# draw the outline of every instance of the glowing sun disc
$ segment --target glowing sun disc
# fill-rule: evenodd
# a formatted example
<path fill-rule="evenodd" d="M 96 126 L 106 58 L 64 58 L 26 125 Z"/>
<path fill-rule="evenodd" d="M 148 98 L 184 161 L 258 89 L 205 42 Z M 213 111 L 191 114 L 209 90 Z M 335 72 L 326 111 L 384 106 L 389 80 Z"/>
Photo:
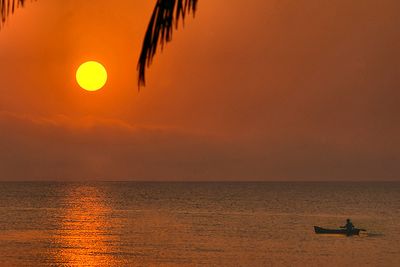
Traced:
<path fill-rule="evenodd" d="M 80 87 L 88 91 L 96 91 L 104 87 L 107 81 L 107 71 L 103 65 L 95 61 L 89 61 L 80 65 L 76 73 L 76 80 Z"/>

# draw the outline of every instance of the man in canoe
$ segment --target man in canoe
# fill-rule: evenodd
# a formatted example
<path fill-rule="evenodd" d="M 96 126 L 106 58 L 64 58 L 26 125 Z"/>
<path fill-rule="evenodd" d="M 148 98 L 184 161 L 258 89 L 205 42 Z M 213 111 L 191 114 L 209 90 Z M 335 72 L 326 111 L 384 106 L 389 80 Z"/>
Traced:
<path fill-rule="evenodd" d="M 354 226 L 350 219 L 347 219 L 346 222 L 345 226 L 341 226 L 341 228 L 343 228 L 347 230 L 349 232 L 351 232 L 354 228 Z"/>
<path fill-rule="evenodd" d="M 346 222 L 345 226 L 340 226 L 341 229 L 328 229 L 316 226 L 314 226 L 314 230 L 316 234 L 345 234 L 348 236 L 359 235 L 360 231 L 367 231 L 364 229 L 355 228 L 353 224 L 350 219 L 347 219 Z"/>

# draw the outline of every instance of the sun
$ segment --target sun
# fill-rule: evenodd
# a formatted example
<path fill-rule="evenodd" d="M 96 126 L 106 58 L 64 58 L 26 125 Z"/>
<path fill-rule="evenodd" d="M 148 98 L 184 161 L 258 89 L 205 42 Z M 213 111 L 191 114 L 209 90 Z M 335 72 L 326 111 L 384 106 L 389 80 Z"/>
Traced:
<path fill-rule="evenodd" d="M 107 81 L 108 76 L 106 70 L 104 66 L 98 62 L 94 61 L 89 61 L 80 65 L 76 73 L 76 80 L 80 87 L 88 91 L 95 91 L 99 90 L 104 87 Z"/>

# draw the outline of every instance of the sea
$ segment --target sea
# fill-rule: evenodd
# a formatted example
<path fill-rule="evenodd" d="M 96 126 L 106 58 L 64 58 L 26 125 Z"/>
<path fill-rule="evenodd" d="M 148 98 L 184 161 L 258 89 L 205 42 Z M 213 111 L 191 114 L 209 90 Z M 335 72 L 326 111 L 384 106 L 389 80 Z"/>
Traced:
<path fill-rule="evenodd" d="M 0 182 L 0 266 L 396 266 L 400 266 L 400 183 L 373 183 L 307 182 L 301 183 L 281 182 L 211 182 L 161 182 Z M 366 229 L 360 236 L 326 235 L 315 235 L 313 225 L 334 229 L 344 224 L 347 218 L 351 219 L 355 226 Z"/>

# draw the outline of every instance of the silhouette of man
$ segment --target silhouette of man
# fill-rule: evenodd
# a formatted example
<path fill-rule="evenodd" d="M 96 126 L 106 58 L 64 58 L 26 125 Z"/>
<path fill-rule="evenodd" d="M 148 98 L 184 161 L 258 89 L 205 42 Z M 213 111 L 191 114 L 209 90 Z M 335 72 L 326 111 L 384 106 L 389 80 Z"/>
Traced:
<path fill-rule="evenodd" d="M 354 226 L 350 219 L 347 219 L 346 222 L 345 226 L 340 227 L 343 228 L 345 228 L 348 232 L 352 231 L 354 228 Z"/>

